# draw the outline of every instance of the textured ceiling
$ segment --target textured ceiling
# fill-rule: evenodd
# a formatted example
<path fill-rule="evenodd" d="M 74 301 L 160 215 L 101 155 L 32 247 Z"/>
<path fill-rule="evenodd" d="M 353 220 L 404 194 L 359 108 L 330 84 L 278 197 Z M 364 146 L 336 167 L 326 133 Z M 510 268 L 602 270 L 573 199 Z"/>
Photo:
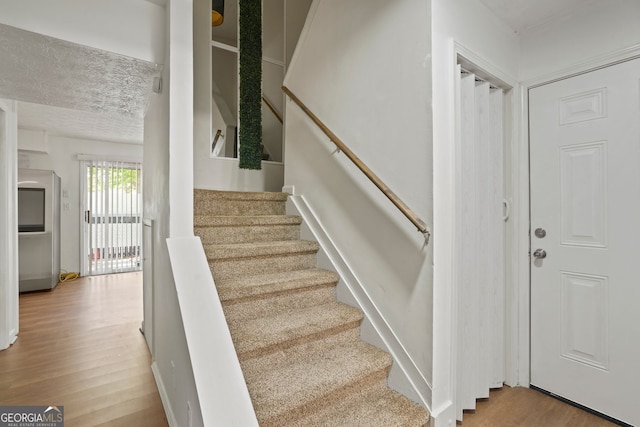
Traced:
<path fill-rule="evenodd" d="M 18 124 L 20 128 L 45 130 L 51 135 L 59 135 L 84 139 L 99 140 L 127 143 L 143 143 L 143 120 L 139 118 L 122 116 L 115 116 L 103 113 L 98 113 L 24 102 L 18 102 Z"/>
<path fill-rule="evenodd" d="M 570 16 L 577 12 L 597 5 L 601 5 L 605 0 L 479 0 L 495 13 L 495 15 L 517 32 L 522 33 L 535 27 L 552 21 Z"/>
<path fill-rule="evenodd" d="M 143 143 L 143 118 L 149 99 L 153 78 L 160 75 L 161 66 L 141 60 L 87 47 L 0 24 L 0 97 L 19 101 L 19 125 L 24 128 L 46 130 L 50 133 L 84 138 L 124 142 Z M 616 0 L 479 0 L 516 32 L 521 33 L 548 22 L 570 16 L 579 11 Z M 217 36 L 226 41 L 235 39 L 236 0 L 230 0 L 225 11 L 225 24 L 217 29 Z M 167 0 L 146 0 L 164 6 Z"/>
<path fill-rule="evenodd" d="M 49 130 L 58 134 L 114 141 L 142 142 L 142 123 L 149 100 L 154 77 L 160 76 L 161 66 L 139 59 L 127 57 L 0 24 L 0 98 L 19 100 L 19 125 L 25 128 Z"/>

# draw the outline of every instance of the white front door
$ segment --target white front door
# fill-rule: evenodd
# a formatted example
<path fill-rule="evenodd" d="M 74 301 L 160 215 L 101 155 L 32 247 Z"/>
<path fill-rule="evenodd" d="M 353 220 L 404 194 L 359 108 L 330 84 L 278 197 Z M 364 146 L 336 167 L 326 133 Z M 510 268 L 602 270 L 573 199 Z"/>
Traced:
<path fill-rule="evenodd" d="M 565 398 L 627 423 L 640 426 L 640 249 L 640 58 L 532 89 L 529 93 L 531 182 L 531 384 Z"/>

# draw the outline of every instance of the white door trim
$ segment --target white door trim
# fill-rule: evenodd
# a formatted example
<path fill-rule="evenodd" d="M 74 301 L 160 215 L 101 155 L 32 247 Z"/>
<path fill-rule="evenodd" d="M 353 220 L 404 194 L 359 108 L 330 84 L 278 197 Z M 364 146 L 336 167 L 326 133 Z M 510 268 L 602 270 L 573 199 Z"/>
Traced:
<path fill-rule="evenodd" d="M 478 55 L 458 42 L 454 42 L 453 49 L 454 53 L 453 57 L 456 62 L 461 61 L 468 68 L 480 76 L 500 85 L 505 91 L 505 109 L 504 116 L 505 130 L 504 134 L 505 148 L 505 173 L 504 178 L 506 183 L 505 196 L 516 215 L 511 215 L 506 225 L 505 265 L 507 266 L 505 280 L 505 303 L 506 307 L 505 320 L 506 325 L 505 356 L 505 384 L 513 386 L 519 384 L 518 377 L 519 356 L 517 342 L 520 333 L 518 320 L 520 302 L 518 289 L 521 278 L 519 270 L 511 267 L 520 265 L 516 262 L 518 251 L 514 250 L 522 245 L 518 238 L 522 235 L 522 231 L 526 226 L 525 235 L 528 231 L 528 219 L 524 224 L 517 213 L 520 207 L 519 192 L 513 190 L 518 188 L 516 172 L 520 160 L 517 148 L 520 132 L 520 109 L 519 99 L 520 85 L 515 78 L 506 73 L 497 66 Z M 457 247 L 462 243 L 454 239 L 452 277 L 457 278 L 456 267 L 460 263 Z M 454 159 L 457 171 L 460 164 L 460 149 L 456 145 Z M 459 190 L 459 181 L 460 177 L 456 174 L 453 179 L 456 194 Z M 459 232 L 457 220 L 454 226 L 454 237 Z"/>
<path fill-rule="evenodd" d="M 0 129 L 3 133 L 0 137 L 0 194 L 4 207 L 0 215 L 0 257 L 2 264 L 0 271 L 0 350 L 6 349 L 16 340 L 19 330 L 19 287 L 17 211 L 17 109 L 15 101 L 0 99 L 0 111 L 4 113 L 4 123 L 0 125 Z"/>
<path fill-rule="evenodd" d="M 457 348 L 455 334 L 457 327 L 457 294 L 456 283 L 458 275 L 455 268 L 460 262 L 457 254 L 460 243 L 455 241 L 459 231 L 459 221 L 454 218 L 443 218 L 443 212 L 457 212 L 456 200 L 458 196 L 460 183 L 460 149 L 453 143 L 439 149 L 434 155 L 438 166 L 434 166 L 435 179 L 441 188 L 447 188 L 451 191 L 435 192 L 441 207 L 433 216 L 440 225 L 438 239 L 433 243 L 437 258 L 434 281 L 434 373 L 433 377 L 434 391 L 431 410 L 436 426 L 455 424 L 456 368 Z M 447 46 L 449 78 L 446 90 L 452 100 L 456 99 L 455 92 L 455 69 L 460 57 L 465 63 L 465 67 L 474 66 L 469 70 L 493 82 L 497 82 L 499 86 L 508 91 L 505 96 L 505 146 L 512 150 L 519 140 L 518 118 L 520 113 L 517 76 L 508 74 L 499 66 L 451 38 Z M 452 101 L 445 115 L 450 119 L 447 132 L 455 140 L 458 123 L 456 117 L 457 106 L 456 101 Z M 510 309 L 508 324 L 517 323 L 517 312 Z M 511 356 L 511 347 L 506 356 L 507 362 L 514 366 L 518 359 Z M 517 287 L 513 278 L 507 277 L 508 286 L 512 286 L 511 295 Z M 504 160 L 511 170 L 513 161 L 510 157 Z M 512 179 L 510 174 L 505 179 L 510 184 Z M 504 344 L 510 347 L 510 339 Z M 516 233 L 511 232 L 510 237 Z M 509 336 L 513 334 L 510 329 Z"/>
<path fill-rule="evenodd" d="M 517 303 L 517 308 L 511 307 L 517 311 L 517 326 L 518 332 L 509 349 L 517 355 L 517 366 L 514 373 L 517 377 L 517 384 L 528 387 L 530 383 L 530 289 L 531 285 L 530 270 L 529 244 L 530 222 L 529 129 L 528 118 L 529 114 L 528 103 L 528 91 L 532 88 L 627 61 L 640 57 L 640 44 L 633 46 L 604 54 L 563 69 L 524 82 L 520 85 L 519 104 L 520 111 L 518 115 L 520 123 L 519 143 L 514 145 L 514 170 L 512 176 L 512 183 L 515 193 L 519 195 L 517 203 L 513 202 L 514 208 L 513 215 L 517 217 L 517 222 L 521 224 L 515 237 L 511 261 L 518 276 Z"/>

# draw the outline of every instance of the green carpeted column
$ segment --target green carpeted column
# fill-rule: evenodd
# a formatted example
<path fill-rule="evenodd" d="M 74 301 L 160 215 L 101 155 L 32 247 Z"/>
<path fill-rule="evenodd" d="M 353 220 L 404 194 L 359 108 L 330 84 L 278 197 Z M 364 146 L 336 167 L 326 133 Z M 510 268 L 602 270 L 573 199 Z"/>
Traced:
<path fill-rule="evenodd" d="M 262 75 L 262 7 L 261 0 L 239 0 L 239 61 L 240 65 L 239 74 L 240 81 L 239 85 L 240 93 L 239 107 L 240 111 L 240 120 L 239 139 L 240 143 L 239 166 L 244 169 L 261 169 L 262 145 L 261 91 Z"/>

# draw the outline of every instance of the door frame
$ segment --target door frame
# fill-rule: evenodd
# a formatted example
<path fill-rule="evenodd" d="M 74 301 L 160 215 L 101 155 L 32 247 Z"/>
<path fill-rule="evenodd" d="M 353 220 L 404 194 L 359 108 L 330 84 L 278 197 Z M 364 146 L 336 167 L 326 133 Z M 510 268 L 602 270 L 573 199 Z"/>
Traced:
<path fill-rule="evenodd" d="M 528 93 L 530 89 L 635 59 L 640 58 L 640 44 L 631 47 L 600 55 L 589 60 L 564 69 L 523 82 L 520 86 L 519 102 L 520 110 L 519 116 L 520 126 L 519 143 L 514 145 L 512 184 L 514 191 L 518 196 L 518 201 L 514 200 L 513 207 L 513 215 L 519 225 L 518 231 L 512 238 L 511 247 L 515 249 L 511 253 L 511 259 L 506 262 L 512 263 L 517 280 L 516 299 L 512 308 L 517 314 L 517 331 L 512 331 L 510 352 L 516 355 L 517 364 L 511 367 L 511 374 L 515 376 L 517 384 L 528 387 L 530 383 L 531 360 L 530 355 L 531 348 L 530 335 L 531 320 L 530 299 L 531 284 L 530 241 L 530 187 L 529 122 Z"/>
<path fill-rule="evenodd" d="M 91 155 L 78 154 L 77 158 L 80 164 L 80 185 L 81 207 L 79 213 L 81 226 L 79 231 L 80 235 L 80 270 L 82 275 L 88 274 L 89 268 L 88 266 L 89 262 L 87 256 L 88 254 L 86 220 L 85 214 L 87 211 L 88 196 L 87 179 L 87 172 L 91 162 L 97 161 L 101 162 L 131 164 L 138 164 L 141 172 L 143 165 L 142 158 L 133 156 Z M 140 225 L 143 229 L 143 210 L 144 201 L 142 195 L 140 195 L 141 199 L 140 206 Z M 141 269 L 132 271 L 142 271 L 143 248 L 142 247 L 142 236 L 140 236 L 140 244 L 141 250 L 140 257 Z M 140 184 L 142 187 L 142 179 L 140 179 Z M 117 271 L 112 273 L 118 273 L 123 271 Z"/>
<path fill-rule="evenodd" d="M 5 207 L 0 214 L 0 253 L 2 265 L 0 272 L 0 351 L 9 347 L 17 338 L 19 331 L 19 290 L 18 241 L 17 186 L 18 168 L 17 155 L 17 105 L 16 101 L 0 99 L 0 110 L 3 114 L 4 121 L 0 127 L 0 151 L 1 155 L 0 182 L 0 191 Z M 6 203 L 9 199 L 14 199 L 14 203 Z"/>

